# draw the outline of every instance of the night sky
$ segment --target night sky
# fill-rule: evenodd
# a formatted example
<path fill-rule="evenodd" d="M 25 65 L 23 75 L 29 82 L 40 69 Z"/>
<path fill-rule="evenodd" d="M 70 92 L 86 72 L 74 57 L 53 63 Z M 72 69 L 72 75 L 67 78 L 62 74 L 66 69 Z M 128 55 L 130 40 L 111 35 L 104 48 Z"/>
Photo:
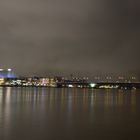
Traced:
<path fill-rule="evenodd" d="M 18 74 L 25 75 L 32 75 L 60 74 L 68 74 L 72 73 L 87 74 L 100 74 L 111 73 L 118 74 L 123 73 L 140 75 L 140 23 L 140 0 L 0 0 L 0 68 L 12 68 L 16 70 Z"/>

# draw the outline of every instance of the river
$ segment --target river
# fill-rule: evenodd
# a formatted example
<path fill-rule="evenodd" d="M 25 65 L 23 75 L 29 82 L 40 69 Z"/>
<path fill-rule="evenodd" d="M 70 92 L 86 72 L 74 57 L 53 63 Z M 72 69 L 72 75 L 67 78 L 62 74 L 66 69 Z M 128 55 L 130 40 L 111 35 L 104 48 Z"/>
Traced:
<path fill-rule="evenodd" d="M 61 88 L 44 88 L 22 87 L 8 87 L 2 88 L 1 86 L 0 91 L 0 140 L 129 140 L 140 139 L 140 90 L 117 90 L 93 89 Z"/>

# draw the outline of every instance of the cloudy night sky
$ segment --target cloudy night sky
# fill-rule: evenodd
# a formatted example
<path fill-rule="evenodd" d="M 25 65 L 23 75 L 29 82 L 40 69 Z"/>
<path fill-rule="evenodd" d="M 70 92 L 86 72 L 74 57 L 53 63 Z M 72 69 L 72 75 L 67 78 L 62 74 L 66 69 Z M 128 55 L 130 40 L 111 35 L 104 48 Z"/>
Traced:
<path fill-rule="evenodd" d="M 49 73 L 62 73 L 66 74 L 75 73 L 85 74 L 108 73 L 113 73 L 117 74 L 121 73 L 136 74 L 140 75 L 140 66 L 139 62 L 140 58 L 140 1 L 138 0 L 1 0 L 0 3 L 0 68 L 12 68 L 16 70 L 18 74 L 29 75 L 35 74 L 38 75 L 43 75 Z"/>

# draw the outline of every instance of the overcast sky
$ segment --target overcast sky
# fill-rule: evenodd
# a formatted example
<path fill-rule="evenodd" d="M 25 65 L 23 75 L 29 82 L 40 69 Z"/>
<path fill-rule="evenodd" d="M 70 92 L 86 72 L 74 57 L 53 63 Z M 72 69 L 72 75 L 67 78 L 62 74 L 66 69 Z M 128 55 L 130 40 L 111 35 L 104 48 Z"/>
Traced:
<path fill-rule="evenodd" d="M 20 74 L 28 75 L 32 74 L 43 75 L 49 73 L 67 73 L 65 74 L 74 73 L 90 73 L 94 74 L 99 73 L 127 73 L 140 74 L 140 62 L 139 64 L 140 56 L 140 0 L 0 0 L 0 68 L 6 68 L 11 67 L 16 70 Z"/>

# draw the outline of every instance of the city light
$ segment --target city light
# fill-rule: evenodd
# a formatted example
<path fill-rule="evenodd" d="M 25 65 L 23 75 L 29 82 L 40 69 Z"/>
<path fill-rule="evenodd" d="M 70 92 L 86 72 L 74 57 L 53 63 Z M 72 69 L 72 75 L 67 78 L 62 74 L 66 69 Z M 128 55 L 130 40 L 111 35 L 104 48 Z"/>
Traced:
<path fill-rule="evenodd" d="M 106 89 L 140 89 L 140 85 L 137 77 L 133 76 L 116 76 L 116 78 L 109 75 L 110 76 L 98 76 L 94 77 L 94 80 L 92 80 L 85 76 L 81 77 L 74 77 L 70 78 L 62 76 L 42 77 L 25 77 L 23 76 L 22 78 L 17 76 L 11 68 L 7 68 L 9 69 L 0 69 L 0 86 L 18 86 L 22 87 L 23 86 L 42 87 L 49 87 L 58 88 L 56 87 L 63 88 L 88 88 L 101 89 L 99 88 Z"/>
<path fill-rule="evenodd" d="M 69 88 L 73 88 L 73 85 L 68 85 Z"/>
<path fill-rule="evenodd" d="M 92 88 L 93 88 L 97 85 L 95 83 L 91 83 L 90 86 Z"/>
<path fill-rule="evenodd" d="M 13 70 L 9 68 L 8 70 L 9 72 Z"/>

